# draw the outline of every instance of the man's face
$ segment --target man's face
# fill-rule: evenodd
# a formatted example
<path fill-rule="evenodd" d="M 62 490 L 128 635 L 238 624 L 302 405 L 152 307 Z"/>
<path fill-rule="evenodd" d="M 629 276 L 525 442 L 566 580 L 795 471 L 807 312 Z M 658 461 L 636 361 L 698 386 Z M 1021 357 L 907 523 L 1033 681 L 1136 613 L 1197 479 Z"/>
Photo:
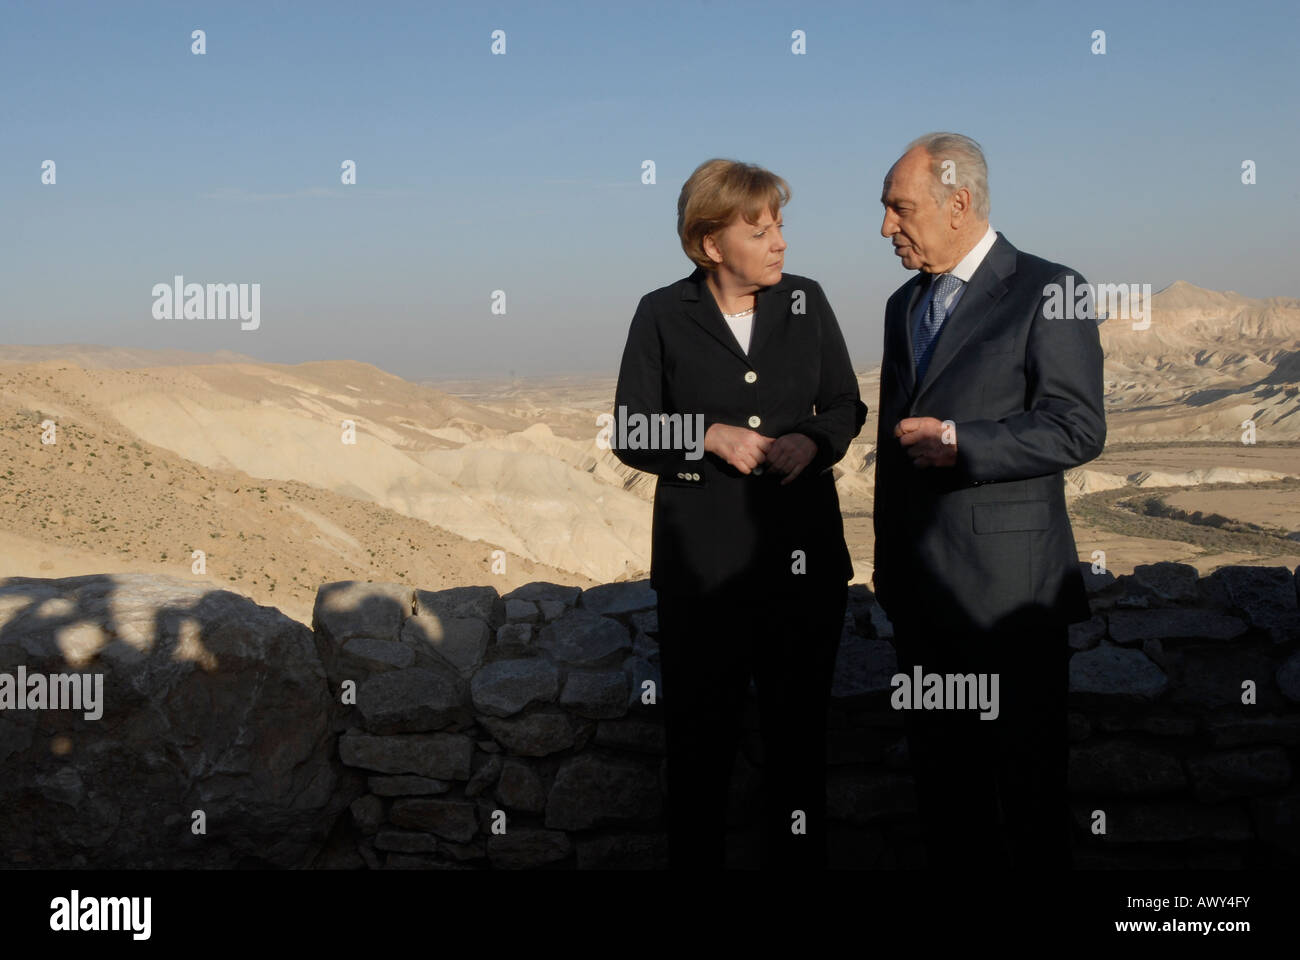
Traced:
<path fill-rule="evenodd" d="M 931 192 L 930 155 L 922 147 L 916 147 L 901 157 L 887 175 L 881 200 L 885 210 L 881 231 L 883 236 L 892 240 L 895 251 L 906 269 L 935 273 L 945 266 L 950 257 L 955 232 L 951 226 L 948 203 L 936 204 Z"/>

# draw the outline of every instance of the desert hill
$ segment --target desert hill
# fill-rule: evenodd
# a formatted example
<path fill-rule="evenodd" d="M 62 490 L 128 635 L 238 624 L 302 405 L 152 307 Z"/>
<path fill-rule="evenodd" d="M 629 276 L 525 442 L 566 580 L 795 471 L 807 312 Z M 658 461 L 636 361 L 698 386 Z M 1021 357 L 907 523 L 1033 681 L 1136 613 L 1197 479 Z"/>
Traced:
<path fill-rule="evenodd" d="M 1232 292 L 1217 292 L 1180 281 L 1151 296 L 1150 327 L 1134 331 L 1131 320 L 1108 320 L 1099 327 L 1105 352 L 1110 431 L 1112 440 L 1239 440 L 1246 419 L 1256 424 L 1257 440 L 1300 440 L 1300 300 L 1281 298 L 1254 299 Z"/>
<path fill-rule="evenodd" d="M 138 348 L 69 343 L 44 345 L 0 345 L 0 364 L 33 364 L 56 360 L 59 365 L 73 365 L 88 369 L 124 369 L 151 366 L 178 366 L 194 364 L 260 362 L 256 358 L 224 349 L 208 353 L 171 349 Z"/>
<path fill-rule="evenodd" d="M 274 365 L 202 365 L 129 369 L 80 367 L 49 360 L 37 364 L 0 366 L 0 575 L 62 576 L 96 572 L 161 572 L 193 577 L 279 606 L 307 623 L 318 583 L 346 574 L 361 579 L 421 579 L 449 586 L 498 580 L 504 588 L 540 578 L 588 586 L 595 581 L 571 567 L 542 563 L 519 536 L 507 536 L 513 523 L 543 525 L 533 502 L 506 509 L 498 502 L 476 501 L 470 492 L 419 463 L 419 455 L 456 446 L 428 430 L 485 434 L 510 421 L 392 377 L 362 363 L 323 364 L 303 377 Z M 369 434 L 370 419 L 358 413 L 358 444 L 347 447 L 339 441 L 341 416 L 363 407 L 385 418 Z M 507 498 L 513 487 L 482 467 L 477 480 Z M 447 516 L 463 527 L 503 534 L 488 542 L 437 523 Z M 191 574 L 192 550 L 206 551 L 206 574 Z M 492 550 L 505 550 L 505 574 L 491 574 Z M 357 400 L 362 385 L 383 395 L 371 404 Z M 551 510 L 565 517 L 581 508 L 576 499 Z M 41 443 L 44 421 L 54 422 L 54 444 Z M 327 386 L 345 371 L 348 385 Z"/>

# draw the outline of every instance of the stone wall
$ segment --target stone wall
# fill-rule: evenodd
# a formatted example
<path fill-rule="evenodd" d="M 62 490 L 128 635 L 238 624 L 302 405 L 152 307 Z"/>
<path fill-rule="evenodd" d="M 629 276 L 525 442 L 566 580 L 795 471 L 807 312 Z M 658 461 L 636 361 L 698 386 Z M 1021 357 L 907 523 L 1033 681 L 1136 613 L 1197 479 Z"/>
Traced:
<path fill-rule="evenodd" d="M 177 868 L 265 866 L 294 867 L 314 856 L 323 836 L 346 810 L 353 777 L 337 759 L 334 709 L 312 630 L 274 610 L 227 591 L 211 591 L 184 579 L 143 575 L 97 575 L 63 579 L 12 578 L 0 582 L 0 675 L 102 675 L 101 715 L 89 720 L 85 709 L 0 709 L 0 864 L 6 867 Z"/>
<path fill-rule="evenodd" d="M 502 597 L 490 586 L 430 592 L 395 585 L 350 582 L 326 585 L 319 590 L 313 621 L 332 688 L 355 682 L 356 698 L 343 715 L 339 751 L 343 763 L 366 774 L 365 791 L 351 803 L 351 829 L 336 834 L 322 864 L 410 867 L 654 866 L 663 862 L 661 779 L 663 729 L 656 706 L 641 703 L 642 680 L 660 685 L 653 632 L 655 596 L 645 583 L 607 585 L 585 590 L 536 582 Z"/>
<path fill-rule="evenodd" d="M 268 607 L 177 578 L 132 575 L 0 581 L 0 673 L 103 673 L 103 715 L 93 721 L 72 710 L 0 710 L 0 864 L 10 867 L 110 866 L 515 869 L 664 867 L 662 707 L 644 701 L 645 680 L 660 688 L 653 593 L 644 582 L 579 589 L 535 582 L 502 597 L 488 585 L 433 592 L 387 583 L 338 582 L 319 588 L 311 630 Z M 1300 789 L 1294 775 L 1300 738 L 1300 622 L 1297 575 L 1282 568 L 1225 567 L 1204 579 L 1182 564 L 1155 564 L 1124 577 L 1088 576 L 1094 618 L 1071 629 L 1071 794 L 1078 827 L 1077 867 L 1290 867 L 1300 863 Z M 834 867 L 924 867 L 901 715 L 888 705 L 896 666 L 888 621 L 865 588 L 853 587 L 834 682 L 827 763 Z M 751 695 L 733 778 L 729 854 L 733 866 L 757 865 L 753 821 L 763 753 Z M 1253 681 L 1255 704 L 1243 704 L 1243 682 Z M 1093 834 L 1098 810 L 1105 815 L 1105 835 Z"/>
<path fill-rule="evenodd" d="M 1137 567 L 1132 576 L 1095 575 L 1082 563 L 1094 617 L 1070 628 L 1069 710 L 1071 804 L 1077 828 L 1075 866 L 1081 869 L 1229 869 L 1300 865 L 1300 786 L 1294 774 L 1300 755 L 1300 569 L 1231 566 L 1202 578 L 1188 564 L 1162 563 Z M 924 855 L 915 841 L 914 803 L 899 715 L 888 708 L 889 678 L 895 671 L 889 622 L 865 591 L 851 596 L 849 617 L 857 628 L 846 628 L 832 708 L 830 808 L 839 818 L 843 849 L 852 837 L 856 863 L 885 867 L 924 865 Z M 1255 703 L 1243 704 L 1245 682 L 1253 684 Z"/>

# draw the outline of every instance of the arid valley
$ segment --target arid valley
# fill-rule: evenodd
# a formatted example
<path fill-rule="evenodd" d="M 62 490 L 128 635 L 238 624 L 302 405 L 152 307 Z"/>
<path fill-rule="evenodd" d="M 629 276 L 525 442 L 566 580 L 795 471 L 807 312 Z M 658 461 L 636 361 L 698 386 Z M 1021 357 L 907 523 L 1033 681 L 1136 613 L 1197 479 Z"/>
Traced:
<path fill-rule="evenodd" d="M 426 588 L 492 583 L 502 591 L 535 579 L 578 585 L 642 578 L 647 572 L 653 479 L 626 467 L 598 445 L 596 417 L 613 409 L 614 377 L 411 382 L 359 362 L 263 363 L 240 355 L 66 345 L 0 347 L 0 577 L 59 577 L 128 571 L 177 574 L 241 593 L 308 623 L 319 583 L 347 579 L 398 581 Z M 1067 474 L 1067 492 L 1081 560 L 1103 550 L 1105 567 L 1118 574 L 1161 559 L 1190 563 L 1204 574 L 1224 564 L 1300 565 L 1300 300 L 1248 298 L 1177 283 L 1153 296 L 1149 329 L 1109 321 L 1100 328 L 1107 358 L 1108 441 L 1102 457 Z M 871 583 L 873 469 L 879 370 L 871 367 L 858 375 L 869 421 L 836 471 L 856 582 Z"/>

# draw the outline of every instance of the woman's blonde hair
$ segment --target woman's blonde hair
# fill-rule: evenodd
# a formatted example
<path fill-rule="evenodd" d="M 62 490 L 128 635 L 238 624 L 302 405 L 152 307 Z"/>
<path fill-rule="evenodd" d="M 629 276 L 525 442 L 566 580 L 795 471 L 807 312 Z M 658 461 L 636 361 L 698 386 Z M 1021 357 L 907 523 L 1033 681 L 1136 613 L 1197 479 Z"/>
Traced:
<path fill-rule="evenodd" d="M 699 165 L 684 184 L 679 195 L 677 229 L 683 250 L 694 263 L 708 270 L 715 269 L 717 265 L 704 250 L 703 241 L 706 236 L 729 225 L 739 213 L 748 223 L 756 224 L 765 209 L 777 217 L 780 207 L 789 202 L 790 188 L 784 179 L 758 166 L 727 159 L 713 158 Z"/>

